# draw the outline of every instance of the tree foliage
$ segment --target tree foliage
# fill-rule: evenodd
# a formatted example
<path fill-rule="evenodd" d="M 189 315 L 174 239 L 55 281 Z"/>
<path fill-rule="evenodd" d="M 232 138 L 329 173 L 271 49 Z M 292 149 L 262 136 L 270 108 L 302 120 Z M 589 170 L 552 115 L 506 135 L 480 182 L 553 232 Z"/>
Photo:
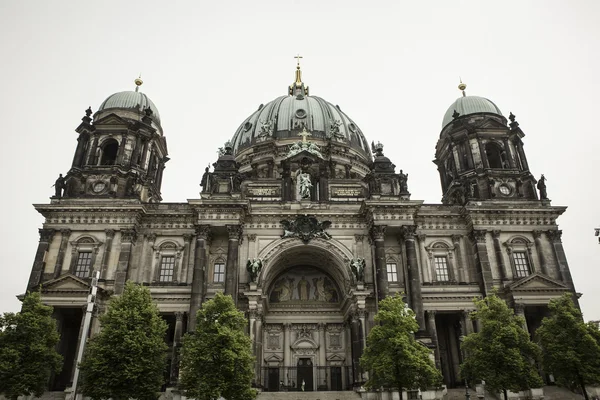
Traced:
<path fill-rule="evenodd" d="M 544 351 L 542 361 L 545 372 L 552 373 L 558 384 L 572 389 L 578 386 L 585 392 L 585 385 L 600 383 L 600 333 L 594 324 L 585 324 L 581 312 L 574 304 L 570 293 L 553 300 L 549 303 L 550 317 L 544 318 L 536 333 L 538 339 Z"/>
<path fill-rule="evenodd" d="M 410 389 L 424 388 L 441 384 L 441 373 L 435 366 L 430 356 L 430 350 L 416 340 L 414 334 L 419 328 L 414 316 L 414 312 L 405 306 L 401 296 L 397 294 L 396 296 L 385 298 L 379 302 L 379 310 L 375 317 L 377 324 L 370 332 L 367 339 L 367 346 L 360 360 L 361 366 L 370 372 L 366 386 L 370 388 L 397 388 L 401 395 L 403 388 Z"/>
<path fill-rule="evenodd" d="M 82 378 L 81 392 L 95 400 L 112 398 L 116 400 L 132 398 L 143 400 L 154 400 L 163 382 L 163 374 L 166 363 L 166 348 L 165 337 L 167 324 L 160 316 L 156 305 L 152 300 L 149 289 L 132 283 L 128 282 L 122 295 L 111 299 L 106 313 L 100 317 L 101 331 L 89 341 L 80 367 Z"/>
<path fill-rule="evenodd" d="M 472 333 L 465 337 L 462 347 L 466 358 L 461 366 L 461 374 L 470 381 L 485 380 L 486 390 L 504 393 L 508 390 L 516 392 L 542 386 L 543 383 L 533 363 L 540 355 L 540 348 L 531 341 L 528 333 L 524 328 L 525 321 L 522 317 L 516 316 L 503 300 L 494 294 L 475 302 L 477 310 L 471 315 L 480 322 L 481 332 Z"/>
<path fill-rule="evenodd" d="M 61 371 L 63 360 L 55 349 L 60 338 L 57 329 L 56 322 L 52 317 L 53 307 L 46 306 L 41 303 L 41 297 L 39 291 L 26 294 L 21 311 L 17 313 L 7 313 L 0 317 L 0 392 L 8 398 L 15 399 L 21 395 L 27 396 L 32 394 L 38 397 L 47 389 L 50 375 Z"/>
<path fill-rule="evenodd" d="M 252 354 L 250 338 L 243 332 L 247 322 L 243 313 L 237 310 L 231 297 L 218 293 L 214 299 L 205 302 L 197 314 L 197 324 L 195 332 L 185 335 L 181 353 L 180 384 L 187 397 L 199 400 L 215 400 L 222 396 L 229 400 L 253 400 L 257 394 L 251 386 L 254 375 L 253 367 L 254 363 L 254 358 Z"/>

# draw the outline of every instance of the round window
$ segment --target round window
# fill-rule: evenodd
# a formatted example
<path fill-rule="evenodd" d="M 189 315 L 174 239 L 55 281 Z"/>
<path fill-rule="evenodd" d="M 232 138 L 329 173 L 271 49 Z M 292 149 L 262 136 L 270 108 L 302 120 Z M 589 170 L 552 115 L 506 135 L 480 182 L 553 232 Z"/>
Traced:
<path fill-rule="evenodd" d="M 302 119 L 306 117 L 307 115 L 306 111 L 303 109 L 299 109 L 295 112 L 295 116 L 300 119 Z"/>
<path fill-rule="evenodd" d="M 252 127 L 252 123 L 250 122 L 246 122 L 244 125 L 244 130 L 247 131 L 251 129 Z"/>
<path fill-rule="evenodd" d="M 511 189 L 506 185 L 504 184 L 499 186 L 499 192 L 503 195 L 507 196 L 510 195 L 511 191 Z"/>

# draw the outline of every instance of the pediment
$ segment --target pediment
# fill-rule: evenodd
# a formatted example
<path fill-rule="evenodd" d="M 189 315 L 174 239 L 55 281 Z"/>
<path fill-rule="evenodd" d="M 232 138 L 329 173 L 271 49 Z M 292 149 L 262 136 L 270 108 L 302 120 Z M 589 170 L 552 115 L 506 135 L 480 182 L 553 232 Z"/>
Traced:
<path fill-rule="evenodd" d="M 278 362 L 282 362 L 283 360 L 283 358 L 277 354 L 272 354 L 270 355 L 263 360 L 268 363 Z"/>
<path fill-rule="evenodd" d="M 327 361 L 344 361 L 345 359 L 346 358 L 342 355 L 335 353 L 333 354 L 332 354 L 327 357 Z"/>
<path fill-rule="evenodd" d="M 507 126 L 503 124 L 496 120 L 491 118 L 487 118 L 482 122 L 478 126 L 478 128 L 493 129 L 500 129 L 507 130 Z"/>
<path fill-rule="evenodd" d="M 94 120 L 94 125 L 127 125 L 130 123 L 129 122 L 115 114 L 110 114 L 98 120 Z"/>
<path fill-rule="evenodd" d="M 318 347 L 317 343 L 313 340 L 310 338 L 306 337 L 302 337 L 292 344 L 291 348 L 294 349 L 317 349 Z"/>
<path fill-rule="evenodd" d="M 552 290 L 566 290 L 570 289 L 565 285 L 545 275 L 537 272 L 529 276 L 521 279 L 511 284 L 509 287 L 512 291 L 529 291 Z"/>
<path fill-rule="evenodd" d="M 42 284 L 42 293 L 51 292 L 89 292 L 91 286 L 85 281 L 70 274 L 66 274 L 59 277 L 59 278 L 48 281 Z"/>
<path fill-rule="evenodd" d="M 318 163 L 320 158 L 321 160 L 323 156 L 319 156 L 319 154 L 309 152 L 308 150 L 303 150 L 289 157 L 288 160 L 290 162 L 298 162 L 302 161 L 302 159 L 306 158 L 310 160 L 310 161 L 314 163 Z"/>

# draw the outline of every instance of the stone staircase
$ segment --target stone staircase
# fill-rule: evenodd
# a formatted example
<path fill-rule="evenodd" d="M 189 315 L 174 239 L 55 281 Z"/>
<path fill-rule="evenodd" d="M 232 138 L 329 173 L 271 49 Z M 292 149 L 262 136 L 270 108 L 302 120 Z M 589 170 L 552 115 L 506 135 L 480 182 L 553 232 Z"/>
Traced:
<path fill-rule="evenodd" d="M 257 400 L 360 400 L 361 396 L 357 393 L 353 391 L 328 391 L 324 392 L 263 392 L 258 395 Z"/>

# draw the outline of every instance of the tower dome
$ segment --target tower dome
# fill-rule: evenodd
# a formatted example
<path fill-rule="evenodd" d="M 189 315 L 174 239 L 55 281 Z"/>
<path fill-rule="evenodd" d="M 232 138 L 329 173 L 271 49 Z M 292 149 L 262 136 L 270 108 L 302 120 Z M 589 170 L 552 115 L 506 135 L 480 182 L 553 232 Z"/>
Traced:
<path fill-rule="evenodd" d="M 298 140 L 298 135 L 304 128 L 310 133 L 311 140 L 332 140 L 344 143 L 356 151 L 366 160 L 371 160 L 371 154 L 369 146 L 361 130 L 351 118 L 341 111 L 340 107 L 329 102 L 319 97 L 309 95 L 308 89 L 301 80 L 301 72 L 298 65 L 296 73 L 296 81 L 288 88 L 288 96 L 281 96 L 259 107 L 256 111 L 243 121 L 235 133 L 231 141 L 233 152 L 236 155 L 248 148 L 267 140 Z"/>
<path fill-rule="evenodd" d="M 148 115 L 162 134 L 159 110 L 147 95 L 139 91 L 139 87 L 144 82 L 139 78 L 135 80 L 136 87 L 135 91 L 124 91 L 115 93 L 107 97 L 100 105 L 94 118 L 98 119 L 108 112 L 112 112 L 122 117 L 139 120 L 141 116 L 145 114 L 147 108 L 151 111 Z"/>
<path fill-rule="evenodd" d="M 467 96 L 464 90 L 466 89 L 466 84 L 461 82 L 458 88 L 462 91 L 463 96 L 454 101 L 447 110 L 443 118 L 442 129 L 446 127 L 451 122 L 456 118 L 474 114 L 494 114 L 503 117 L 503 116 L 499 108 L 490 100 L 486 98 L 477 96 Z"/>

